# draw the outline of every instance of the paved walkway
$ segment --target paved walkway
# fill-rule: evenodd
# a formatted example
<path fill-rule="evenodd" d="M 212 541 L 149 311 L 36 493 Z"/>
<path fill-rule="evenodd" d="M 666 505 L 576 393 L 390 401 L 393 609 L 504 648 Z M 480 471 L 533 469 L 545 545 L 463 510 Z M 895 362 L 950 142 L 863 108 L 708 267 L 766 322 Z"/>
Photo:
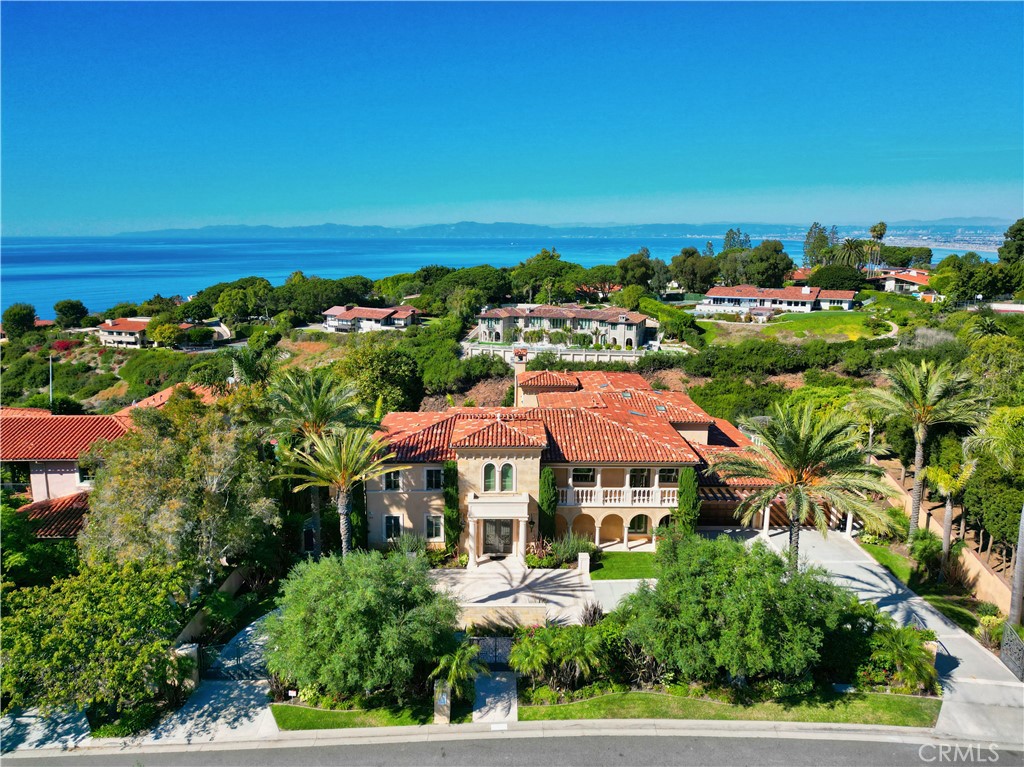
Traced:
<path fill-rule="evenodd" d="M 485 676 L 478 676 L 475 681 L 475 696 L 473 714 L 473 723 L 498 723 L 518 722 L 518 707 L 516 674 L 509 672 L 500 672 Z"/>
<path fill-rule="evenodd" d="M 461 605 L 487 606 L 539 604 L 547 605 L 547 619 L 562 624 L 579 622 L 580 612 L 584 604 L 595 599 L 588 577 L 584 578 L 577 570 L 529 569 L 510 556 L 503 560 L 485 562 L 473 569 L 443 569 L 431 571 L 431 577 L 440 588 L 448 590 Z"/>
<path fill-rule="evenodd" d="M 943 690 L 943 704 L 936 728 L 937 732 L 978 739 L 995 739 L 1005 742 L 1024 742 L 1024 685 L 1017 680 L 997 657 L 901 583 L 862 549 L 843 534 L 833 533 L 826 538 L 816 531 L 802 531 L 800 542 L 801 560 L 824 567 L 835 581 L 854 591 L 861 600 L 873 602 L 900 623 L 906 625 L 916 620 L 935 632 L 942 646 L 937 665 Z M 780 552 L 787 547 L 788 530 L 775 530 L 769 536 L 770 544 Z"/>

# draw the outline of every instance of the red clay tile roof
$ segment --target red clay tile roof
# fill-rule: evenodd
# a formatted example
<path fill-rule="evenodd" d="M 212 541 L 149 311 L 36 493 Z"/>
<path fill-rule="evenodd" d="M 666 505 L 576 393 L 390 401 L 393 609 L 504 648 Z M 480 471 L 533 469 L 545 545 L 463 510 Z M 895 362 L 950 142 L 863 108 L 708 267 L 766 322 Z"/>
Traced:
<path fill-rule="evenodd" d="M 706 297 L 747 298 L 760 298 L 780 300 L 815 301 L 818 297 L 821 288 L 813 287 L 806 288 L 800 287 L 768 288 L 759 288 L 752 285 L 727 286 L 714 287 L 707 291 Z"/>
<path fill-rule="evenodd" d="M 636 324 L 651 320 L 648 316 L 641 313 L 618 308 L 596 309 L 586 309 L 574 304 L 561 305 L 563 306 L 541 305 L 530 307 L 499 307 L 490 309 L 480 313 L 478 317 L 483 319 L 498 318 L 538 317 L 552 319 L 587 319 L 617 323 Z"/>
<path fill-rule="evenodd" d="M 51 417 L 51 412 L 45 408 L 17 407 L 4 406 L 0 408 L 0 418 L 6 418 L 10 417 L 21 418 L 44 417 Z"/>
<path fill-rule="evenodd" d="M 45 328 L 50 327 L 55 325 L 55 320 L 46 320 L 34 319 L 34 328 Z M 0 334 L 4 333 L 3 332 L 3 327 L 0 323 Z"/>
<path fill-rule="evenodd" d="M 539 371 L 529 371 L 518 374 L 518 384 L 523 387 L 550 388 L 568 388 L 572 390 L 579 388 L 579 382 L 575 375 L 546 370 Z"/>
<path fill-rule="evenodd" d="M 504 447 L 521 448 L 542 448 L 548 443 L 543 425 L 540 421 L 517 420 L 512 422 L 495 418 L 477 421 L 463 420 L 456 424 L 452 436 L 451 447 L 455 449 L 466 448 Z"/>
<path fill-rule="evenodd" d="M 648 390 L 627 390 L 623 391 L 590 391 L 541 393 L 537 395 L 538 407 L 579 407 L 591 409 L 622 408 L 643 414 L 655 416 L 672 423 L 711 424 L 713 419 L 698 406 L 684 393 Z"/>
<path fill-rule="evenodd" d="M 18 513 L 26 514 L 29 520 L 34 523 L 34 536 L 40 539 L 74 539 L 84 526 L 84 516 L 88 511 L 88 491 L 28 504 L 18 509 Z"/>
<path fill-rule="evenodd" d="M 47 417 L 16 417 L 6 416 L 0 420 L 0 460 L 75 460 L 97 440 L 114 440 L 124 435 L 130 429 L 130 420 L 122 416 L 108 415 L 59 415 Z"/>
<path fill-rule="evenodd" d="M 855 297 L 856 292 L 851 290 L 821 290 L 819 294 L 819 299 L 828 299 L 851 300 Z"/>
<path fill-rule="evenodd" d="M 353 306 L 334 306 L 322 313 L 326 316 L 334 317 L 341 320 L 366 319 L 371 320 L 381 320 L 391 317 L 402 318 L 421 313 L 417 308 L 410 306 L 403 305 L 398 307 L 382 308 L 377 308 Z"/>
<path fill-rule="evenodd" d="M 174 392 L 179 386 L 186 387 L 194 393 L 204 405 L 210 405 L 216 402 L 218 398 L 213 389 L 207 386 L 192 384 L 181 384 L 169 387 L 151 396 L 138 401 L 118 411 L 115 415 L 122 416 L 128 416 L 133 409 L 141 407 L 146 408 L 150 407 L 160 409 L 164 407 Z"/>
<path fill-rule="evenodd" d="M 141 332 L 146 330 L 148 326 L 148 321 L 140 321 L 121 318 L 120 319 L 108 320 L 98 326 L 100 331 L 113 331 L 135 333 Z"/>
<path fill-rule="evenodd" d="M 573 374 L 578 378 L 582 390 L 606 391 L 618 391 L 644 389 L 651 389 L 650 384 L 638 373 L 592 371 L 581 371 Z"/>

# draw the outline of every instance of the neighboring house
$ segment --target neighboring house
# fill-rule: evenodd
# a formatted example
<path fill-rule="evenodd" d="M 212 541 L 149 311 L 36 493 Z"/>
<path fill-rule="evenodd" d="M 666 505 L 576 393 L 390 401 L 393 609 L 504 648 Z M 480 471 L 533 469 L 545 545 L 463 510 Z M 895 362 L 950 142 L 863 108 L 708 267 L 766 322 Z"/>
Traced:
<path fill-rule="evenodd" d="M 37 319 L 33 322 L 36 330 L 43 329 L 51 327 L 55 325 L 55 321 L 51 320 L 43 320 Z M 8 339 L 3 330 L 3 326 L 0 324 L 0 343 L 7 342 Z"/>
<path fill-rule="evenodd" d="M 77 494 L 91 487 L 92 473 L 79 463 L 79 456 L 98 440 L 114 440 L 124 435 L 130 429 L 130 420 L 117 415 L 56 415 L 33 413 L 24 415 L 18 408 L 0 408 L 0 461 L 10 470 L 14 482 L 30 490 L 33 501 L 42 501 Z"/>
<path fill-rule="evenodd" d="M 329 332 L 365 332 L 381 330 L 402 330 L 419 322 L 418 317 L 421 311 L 412 306 L 404 305 L 387 308 L 375 308 L 347 305 L 333 307 L 323 312 L 325 319 L 322 327 Z"/>
<path fill-rule="evenodd" d="M 922 293 L 927 287 L 931 276 L 929 272 L 919 269 L 899 269 L 897 270 L 883 270 L 879 272 L 870 274 L 866 279 L 874 285 L 889 293 L 912 294 Z"/>
<path fill-rule="evenodd" d="M 130 318 L 108 319 L 101 323 L 97 328 L 101 345 L 122 348 L 141 348 L 147 345 L 146 331 L 152 317 L 131 317 Z M 182 330 L 188 330 L 194 326 L 188 323 L 181 323 L 177 326 Z"/>
<path fill-rule="evenodd" d="M 218 395 L 211 387 L 197 384 L 180 384 L 167 388 L 125 407 L 117 412 L 116 416 L 129 416 L 132 410 L 139 408 L 149 408 L 162 409 L 178 387 L 186 387 L 193 392 L 204 405 L 214 404 L 218 399 Z"/>
<path fill-rule="evenodd" d="M 546 334 L 559 331 L 571 334 L 586 334 L 593 337 L 594 343 L 617 344 L 625 349 L 639 348 L 647 342 L 649 329 L 653 331 L 659 325 L 654 319 L 638 312 L 613 307 L 605 309 L 586 309 L 574 304 L 560 306 L 522 304 L 488 309 L 478 315 L 477 339 L 484 342 L 511 343 L 524 339 L 524 334 L 530 331 L 540 331 Z"/>
<path fill-rule="evenodd" d="M 795 285 L 800 286 L 806 285 L 809 278 L 813 272 L 813 268 L 807 267 L 799 267 L 791 272 L 787 277 L 788 280 L 793 282 Z"/>
<path fill-rule="evenodd" d="M 504 408 L 451 408 L 444 412 L 395 412 L 384 417 L 381 435 L 395 454 L 394 464 L 409 466 L 366 484 L 370 545 L 380 547 L 407 531 L 425 535 L 432 545 L 444 545 L 443 501 L 444 461 L 457 461 L 458 493 L 464 528 L 459 547 L 468 554 L 472 566 L 487 557 L 515 556 L 522 559 L 529 543 L 536 540 L 541 469 L 552 467 L 558 484 L 557 535 L 571 530 L 605 548 L 653 542 L 655 528 L 667 523 L 676 505 L 679 469 L 688 466 L 697 470 L 703 504 L 699 524 L 706 526 L 735 526 L 734 511 L 743 497 L 757 482 L 726 482 L 704 476 L 708 455 L 727 450 L 739 450 L 752 443 L 730 423 L 710 417 L 682 392 L 654 391 L 636 374 L 519 372 L 516 401 L 536 404 Z"/>
<path fill-rule="evenodd" d="M 25 514 L 34 527 L 33 532 L 37 539 L 48 540 L 56 540 L 75 539 L 84 525 L 84 518 L 89 509 L 88 503 L 89 491 L 84 491 L 67 496 L 34 502 L 18 508 L 18 513 Z"/>
<path fill-rule="evenodd" d="M 695 307 L 695 313 L 702 314 L 730 313 L 745 314 L 754 310 L 775 310 L 783 312 L 807 312 L 837 308 L 849 310 L 853 308 L 855 291 L 829 290 L 809 286 L 776 288 L 759 288 L 751 285 L 713 287 L 707 292 L 704 299 Z"/>

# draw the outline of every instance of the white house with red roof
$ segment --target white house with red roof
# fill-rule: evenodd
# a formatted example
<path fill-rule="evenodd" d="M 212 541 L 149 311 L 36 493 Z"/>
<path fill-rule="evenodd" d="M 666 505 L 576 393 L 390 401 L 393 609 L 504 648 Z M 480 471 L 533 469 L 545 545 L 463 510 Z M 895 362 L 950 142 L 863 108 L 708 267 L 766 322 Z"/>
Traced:
<path fill-rule="evenodd" d="M 849 310 L 853 308 L 856 291 L 838 290 L 825 290 L 818 287 L 800 286 L 777 288 L 761 288 L 751 285 L 721 286 L 711 288 L 694 310 L 699 314 L 733 313 L 738 314 L 776 312 L 809 312 L 834 308 Z"/>
<path fill-rule="evenodd" d="M 867 279 L 885 292 L 893 293 L 914 294 L 921 293 L 927 289 L 931 276 L 928 271 L 921 269 L 886 269 L 868 274 Z"/>
<path fill-rule="evenodd" d="M 151 317 L 131 317 L 129 318 L 107 319 L 97 327 L 100 344 L 105 346 L 120 348 L 142 348 L 147 344 L 146 331 L 150 321 Z M 178 327 L 186 331 L 194 326 L 188 323 L 182 323 Z"/>
<path fill-rule="evenodd" d="M 459 545 L 473 565 L 487 558 L 510 556 L 524 558 L 528 544 L 538 539 L 538 504 L 541 469 L 551 467 L 559 489 L 556 535 L 569 531 L 592 538 L 602 548 L 650 547 L 656 527 L 666 523 L 675 507 L 680 468 L 691 467 L 698 471 L 702 509 L 699 524 L 706 526 L 734 526 L 734 509 L 755 484 L 704 476 L 708 455 L 725 450 L 741 450 L 752 443 L 730 423 L 709 416 L 682 392 L 654 391 L 636 374 L 535 372 L 518 374 L 516 407 L 480 408 L 451 408 L 443 412 L 396 412 L 385 416 L 379 436 L 388 442 L 397 469 L 366 485 L 370 545 L 383 546 L 406 531 L 425 535 L 433 545 L 444 545 L 444 463 L 455 462 L 463 533 Z"/>
<path fill-rule="evenodd" d="M 648 341 L 648 329 L 658 327 L 657 321 L 642 313 L 614 307 L 602 309 L 586 309 L 574 304 L 556 306 L 549 305 L 520 304 L 487 309 L 478 315 L 478 327 L 475 334 L 479 341 L 494 343 L 511 343 L 524 339 L 529 331 L 539 332 L 546 336 L 554 332 L 563 332 L 569 334 L 584 334 L 592 336 L 594 343 L 617 344 L 624 349 L 638 349 Z"/>
<path fill-rule="evenodd" d="M 323 325 L 324 330 L 331 332 L 364 332 L 384 330 L 403 330 L 418 323 L 421 311 L 413 306 L 406 305 L 384 308 L 361 307 L 355 305 L 333 306 L 324 312 L 325 319 Z"/>

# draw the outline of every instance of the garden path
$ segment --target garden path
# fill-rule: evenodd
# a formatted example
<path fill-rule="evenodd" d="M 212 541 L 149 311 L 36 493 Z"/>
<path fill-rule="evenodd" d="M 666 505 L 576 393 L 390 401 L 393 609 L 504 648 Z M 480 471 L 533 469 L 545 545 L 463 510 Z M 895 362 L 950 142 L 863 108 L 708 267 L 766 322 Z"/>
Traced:
<path fill-rule="evenodd" d="M 801 560 L 824 567 L 835 581 L 855 592 L 862 601 L 871 601 L 903 625 L 917 623 L 934 631 L 941 645 L 937 666 L 943 691 L 943 704 L 936 727 L 937 732 L 973 739 L 1024 743 L 1024 684 L 1018 681 L 999 659 L 898 580 L 844 534 L 834 533 L 826 537 L 816 531 L 803 530 L 800 539 Z M 767 540 L 780 553 L 787 547 L 788 529 L 777 529 L 770 532 Z"/>
<path fill-rule="evenodd" d="M 518 721 L 518 707 L 516 674 L 510 671 L 477 676 L 475 683 L 475 696 L 473 714 L 473 722 L 495 724 Z"/>

